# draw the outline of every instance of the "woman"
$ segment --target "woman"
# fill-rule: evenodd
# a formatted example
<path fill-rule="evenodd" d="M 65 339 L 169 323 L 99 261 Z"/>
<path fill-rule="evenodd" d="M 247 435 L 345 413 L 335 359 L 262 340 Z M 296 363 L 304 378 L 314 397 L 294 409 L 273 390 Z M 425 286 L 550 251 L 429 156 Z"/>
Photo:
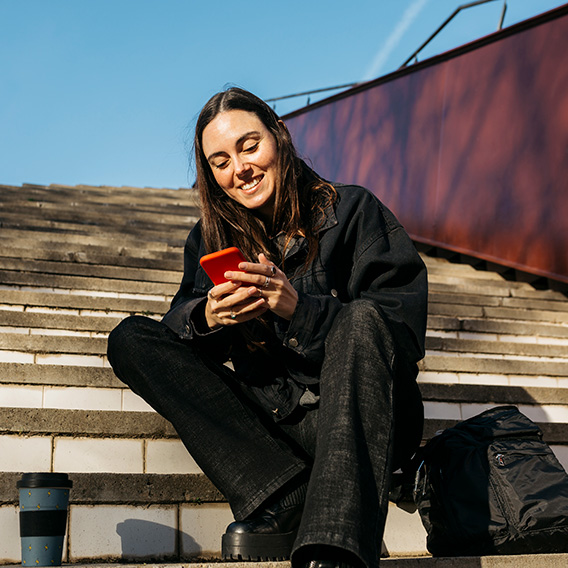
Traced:
<path fill-rule="evenodd" d="M 196 125 L 195 152 L 202 218 L 190 233 L 184 250 L 184 274 L 181 286 L 162 322 L 135 316 L 124 320 L 110 335 L 108 356 L 117 376 L 172 422 L 191 455 L 227 499 L 236 519 L 227 529 L 222 542 L 224 558 L 264 560 L 291 557 L 293 568 L 377 567 L 387 510 L 390 473 L 411 456 L 421 440 L 423 408 L 416 382 L 416 362 L 423 357 L 427 290 L 425 268 L 407 235 L 391 213 L 365 188 L 326 183 L 298 158 L 287 129 L 270 107 L 249 92 L 233 88 L 215 95 L 203 108 Z M 248 261 L 224 275 L 228 281 L 214 287 L 198 262 L 204 254 L 231 246 L 239 247 Z"/>

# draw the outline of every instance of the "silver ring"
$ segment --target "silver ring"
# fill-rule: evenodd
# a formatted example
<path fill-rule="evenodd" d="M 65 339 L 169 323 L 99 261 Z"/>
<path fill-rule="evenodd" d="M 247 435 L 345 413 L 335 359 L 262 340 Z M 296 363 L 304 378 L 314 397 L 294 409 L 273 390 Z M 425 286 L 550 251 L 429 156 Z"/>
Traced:
<path fill-rule="evenodd" d="M 270 285 L 271 279 L 269 276 L 266 276 L 266 278 L 265 282 L 263 286 L 266 288 Z"/>
<path fill-rule="evenodd" d="M 276 269 L 275 265 L 272 265 L 270 266 L 271 272 L 270 276 L 274 277 L 275 273 L 276 273 Z"/>
<path fill-rule="evenodd" d="M 230 315 L 231 319 L 235 320 L 234 319 L 236 318 L 236 315 L 232 309 L 231 310 Z"/>

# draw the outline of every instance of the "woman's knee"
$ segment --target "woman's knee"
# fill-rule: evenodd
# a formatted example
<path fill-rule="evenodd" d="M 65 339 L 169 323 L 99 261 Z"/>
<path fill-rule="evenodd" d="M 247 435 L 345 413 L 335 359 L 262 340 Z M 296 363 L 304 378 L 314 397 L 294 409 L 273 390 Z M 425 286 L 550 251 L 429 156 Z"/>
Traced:
<path fill-rule="evenodd" d="M 345 341 L 351 338 L 359 338 L 363 344 L 369 342 L 373 344 L 379 343 L 389 347 L 390 351 L 394 348 L 392 334 L 383 314 L 372 301 L 364 299 L 357 299 L 345 305 L 338 313 L 328 336 L 328 341 L 335 339 Z"/>
<path fill-rule="evenodd" d="M 114 363 L 126 353 L 131 354 L 134 352 L 143 351 L 146 349 L 145 345 L 146 341 L 151 340 L 156 332 L 156 326 L 164 325 L 156 321 L 143 316 L 129 316 L 123 320 L 113 329 L 109 335 L 107 345 L 107 355 L 110 363 L 114 368 Z"/>

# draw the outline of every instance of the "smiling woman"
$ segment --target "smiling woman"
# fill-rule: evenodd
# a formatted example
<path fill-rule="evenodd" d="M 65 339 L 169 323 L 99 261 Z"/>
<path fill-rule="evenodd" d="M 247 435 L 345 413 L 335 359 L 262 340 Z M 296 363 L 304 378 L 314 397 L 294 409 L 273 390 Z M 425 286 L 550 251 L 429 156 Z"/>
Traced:
<path fill-rule="evenodd" d="M 274 207 L 278 157 L 275 138 L 254 114 L 238 110 L 221 113 L 205 127 L 202 136 L 203 151 L 219 186 L 230 197 L 248 209 L 256 209 L 266 221 L 271 219 Z"/>
<path fill-rule="evenodd" d="M 297 156 L 287 128 L 270 107 L 249 92 L 234 88 L 217 94 L 205 105 L 197 121 L 194 145 L 202 216 L 186 241 L 182 284 L 162 322 L 136 316 L 125 319 L 109 336 L 108 356 L 116 375 L 173 424 L 191 455 L 230 503 L 235 518 L 222 537 L 222 551 L 224 558 L 262 560 L 291 558 L 292 568 L 375 568 L 378 564 L 386 516 L 390 474 L 411 457 L 421 440 L 423 411 L 416 380 L 417 362 L 424 354 L 427 291 L 425 267 L 403 228 L 377 198 L 363 188 L 325 182 Z M 206 254 L 237 245 L 247 260 L 224 272 L 225 280 L 215 286 L 199 263 Z"/>

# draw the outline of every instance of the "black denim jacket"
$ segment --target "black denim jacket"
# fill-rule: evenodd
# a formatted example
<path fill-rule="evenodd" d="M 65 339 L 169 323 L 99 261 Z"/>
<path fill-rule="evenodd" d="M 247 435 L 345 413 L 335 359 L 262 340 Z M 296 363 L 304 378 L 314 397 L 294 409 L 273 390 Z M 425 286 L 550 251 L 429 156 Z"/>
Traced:
<path fill-rule="evenodd" d="M 318 377 L 325 351 L 325 340 L 335 317 L 344 304 L 359 298 L 369 299 L 384 316 L 389 325 L 397 347 L 397 356 L 403 359 L 407 368 L 423 357 L 427 309 L 427 283 L 425 267 L 408 235 L 394 216 L 374 195 L 362 187 L 335 184 L 339 200 L 325 211 L 326 217 L 320 229 L 319 253 L 307 270 L 303 269 L 307 244 L 304 238 L 297 238 L 287 250 L 284 268 L 287 276 L 299 295 L 297 307 L 290 322 L 269 314 L 268 322 L 273 332 L 267 335 L 268 352 L 262 350 L 250 351 L 240 334 L 235 333 L 236 326 L 211 332 L 199 325 L 207 292 L 213 284 L 198 263 L 205 252 L 199 222 L 189 234 L 184 251 L 184 274 L 181 285 L 163 322 L 182 338 L 191 341 L 219 360 L 231 359 L 235 370 L 243 385 L 278 421 L 293 412 L 306 388 L 317 392 Z"/>

